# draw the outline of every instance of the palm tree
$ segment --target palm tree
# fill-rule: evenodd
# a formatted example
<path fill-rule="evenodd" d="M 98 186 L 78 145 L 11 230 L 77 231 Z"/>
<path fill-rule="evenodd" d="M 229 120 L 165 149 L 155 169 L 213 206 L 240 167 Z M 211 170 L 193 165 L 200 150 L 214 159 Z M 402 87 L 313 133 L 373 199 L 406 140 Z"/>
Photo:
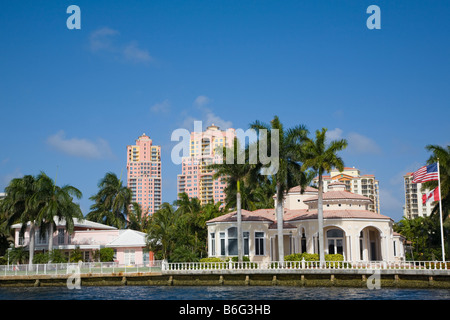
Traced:
<path fill-rule="evenodd" d="M 146 239 L 149 250 L 156 253 L 159 252 L 163 260 L 168 259 L 175 247 L 176 236 L 175 231 L 177 227 L 178 213 L 174 210 L 173 206 L 166 202 L 164 202 L 159 210 L 154 213 L 151 217 L 148 231 Z"/>
<path fill-rule="evenodd" d="M 134 230 L 135 230 L 146 233 L 148 229 L 148 227 L 150 220 L 148 209 L 147 209 L 144 213 L 140 204 L 134 201 L 131 205 L 131 209 L 128 214 L 127 228 Z"/>
<path fill-rule="evenodd" d="M 1 209 L 7 220 L 6 226 L 9 228 L 16 223 L 21 223 L 20 235 L 23 236 L 29 224 L 29 267 L 31 268 L 34 255 L 35 245 L 35 228 L 38 217 L 39 209 L 32 200 L 32 198 L 37 189 L 36 187 L 37 181 L 35 177 L 31 175 L 25 175 L 24 177 L 12 179 L 9 184 L 5 189 L 6 195 L 1 204 Z"/>
<path fill-rule="evenodd" d="M 86 218 L 92 221 L 102 223 L 119 228 L 123 228 L 125 226 L 129 209 L 132 199 L 132 191 L 123 185 L 121 180 L 114 173 L 108 172 L 100 181 L 98 185 L 100 189 L 96 195 L 89 198 L 95 202 L 91 207 L 92 211 L 87 214 Z"/>
<path fill-rule="evenodd" d="M 447 218 L 450 210 L 450 144 L 446 148 L 438 145 L 427 145 L 426 148 L 428 151 L 432 152 L 432 154 L 427 161 L 427 164 L 437 163 L 439 161 L 440 184 L 441 190 L 440 190 L 442 198 L 441 202 L 442 208 L 443 219 Z M 438 186 L 438 181 L 431 181 L 423 183 L 422 188 L 425 189 L 432 190 Z M 439 213 L 439 203 L 437 203 L 433 209 L 431 214 Z"/>
<path fill-rule="evenodd" d="M 42 172 L 37 176 L 36 187 L 36 191 L 31 200 L 34 206 L 39 208 L 37 223 L 39 226 L 41 235 L 49 234 L 48 249 L 50 253 L 53 249 L 53 235 L 56 225 L 54 218 L 58 218 L 58 221 L 65 221 L 66 229 L 68 233 L 72 233 L 74 228 L 74 218 L 82 219 L 83 215 L 79 205 L 73 202 L 74 198 L 80 199 L 82 195 L 81 191 L 74 187 L 69 185 L 65 185 L 62 187 L 55 185 L 54 181 L 44 173 Z"/>
<path fill-rule="evenodd" d="M 278 132 L 279 141 L 278 142 L 278 171 L 272 174 L 272 179 L 276 186 L 276 210 L 277 224 L 278 246 L 279 261 L 284 262 L 283 222 L 283 205 L 285 193 L 292 187 L 297 185 L 306 186 L 306 174 L 302 171 L 300 162 L 302 157 L 301 152 L 301 147 L 308 134 L 306 127 L 302 125 L 298 125 L 285 131 L 282 124 L 276 115 L 269 125 L 258 121 L 253 123 L 250 127 L 258 131 L 258 142 L 265 137 L 261 135 L 261 130 L 265 130 L 270 141 L 272 140 L 272 130 L 275 130 L 274 133 Z M 275 150 L 271 150 L 271 145 L 267 144 L 267 141 L 262 141 L 268 145 L 268 151 L 272 156 Z"/>
<path fill-rule="evenodd" d="M 237 230 L 238 237 L 237 241 L 238 251 L 238 261 L 243 262 L 243 238 L 242 227 L 241 198 L 241 183 L 252 181 L 256 178 L 256 172 L 257 166 L 250 164 L 249 159 L 249 149 L 242 150 L 240 146 L 239 141 L 235 138 L 231 148 L 224 147 L 222 154 L 227 157 L 227 161 L 224 160 L 222 163 L 212 164 L 207 168 L 215 170 L 213 177 L 215 179 L 223 177 L 227 183 L 228 188 L 236 189 Z M 241 158 L 242 155 L 245 163 L 239 163 Z M 232 163 L 227 163 L 229 159 L 232 159 Z"/>
<path fill-rule="evenodd" d="M 315 140 L 307 138 L 303 147 L 303 157 L 304 161 L 302 167 L 303 170 L 310 168 L 317 172 L 319 177 L 318 182 L 318 217 L 319 239 L 319 255 L 321 264 L 325 261 L 324 252 L 323 221 L 323 182 L 322 177 L 325 172 L 329 172 L 332 168 L 336 168 L 341 171 L 343 171 L 344 167 L 343 159 L 336 154 L 347 147 L 347 141 L 344 139 L 331 141 L 328 145 L 326 142 L 326 135 L 327 129 L 323 127 L 322 131 L 318 130 L 316 132 L 316 136 Z"/>

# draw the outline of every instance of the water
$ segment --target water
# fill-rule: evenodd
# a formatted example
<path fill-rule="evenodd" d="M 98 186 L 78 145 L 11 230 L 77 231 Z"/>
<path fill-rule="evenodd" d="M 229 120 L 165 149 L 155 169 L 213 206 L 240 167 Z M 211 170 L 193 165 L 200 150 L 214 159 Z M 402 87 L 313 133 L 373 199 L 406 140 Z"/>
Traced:
<path fill-rule="evenodd" d="M 385 288 L 370 290 L 366 288 L 352 288 L 334 287 L 326 288 L 267 286 L 254 286 L 178 286 L 119 286 L 97 287 L 82 286 L 79 290 L 70 290 L 65 287 L 0 287 L 0 300 L 247 300 L 357 300 L 450 300 L 450 290 L 444 289 L 407 289 Z"/>

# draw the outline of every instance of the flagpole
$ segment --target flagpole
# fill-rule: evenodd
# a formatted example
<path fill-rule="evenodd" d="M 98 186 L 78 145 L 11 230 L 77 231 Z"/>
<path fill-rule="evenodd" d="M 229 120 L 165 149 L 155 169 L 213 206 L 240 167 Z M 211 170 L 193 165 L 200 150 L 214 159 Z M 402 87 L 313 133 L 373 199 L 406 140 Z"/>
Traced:
<path fill-rule="evenodd" d="M 442 253 L 442 258 L 443 262 L 445 262 L 445 258 L 444 239 L 443 226 L 442 207 L 442 198 L 441 193 L 440 178 L 439 159 L 436 160 L 438 160 L 437 163 L 438 179 L 439 197 L 440 218 L 441 239 Z"/>

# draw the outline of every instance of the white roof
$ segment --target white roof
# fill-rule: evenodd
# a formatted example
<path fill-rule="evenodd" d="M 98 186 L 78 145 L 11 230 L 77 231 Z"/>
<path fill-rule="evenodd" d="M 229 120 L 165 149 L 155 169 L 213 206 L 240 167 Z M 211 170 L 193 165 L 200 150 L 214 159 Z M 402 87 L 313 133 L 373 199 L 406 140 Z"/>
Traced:
<path fill-rule="evenodd" d="M 146 246 L 146 233 L 141 232 L 134 230 L 129 229 L 125 229 L 123 230 L 119 230 L 119 236 L 112 241 L 105 246 L 107 247 L 142 247 Z"/>
<path fill-rule="evenodd" d="M 73 221 L 74 221 L 74 225 L 75 227 L 79 227 L 91 229 L 112 230 L 116 230 L 117 228 L 103 224 L 91 221 L 84 219 L 80 219 L 74 218 Z M 65 226 L 66 223 L 64 219 L 60 220 L 56 217 L 55 216 L 54 220 L 57 226 Z M 11 226 L 15 229 L 21 228 L 22 224 L 18 223 Z M 28 225 L 31 223 L 29 222 L 26 224 Z"/>

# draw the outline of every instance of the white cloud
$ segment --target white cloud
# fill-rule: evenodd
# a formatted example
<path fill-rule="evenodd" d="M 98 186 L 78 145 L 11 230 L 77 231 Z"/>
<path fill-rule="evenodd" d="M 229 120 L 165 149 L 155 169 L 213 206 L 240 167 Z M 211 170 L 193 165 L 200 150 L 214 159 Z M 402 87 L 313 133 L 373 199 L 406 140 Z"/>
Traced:
<path fill-rule="evenodd" d="M 327 131 L 327 141 L 342 139 L 346 139 L 348 143 L 347 151 L 354 154 L 381 154 L 381 149 L 376 142 L 372 139 L 361 134 L 355 132 L 351 132 L 345 135 L 343 134 L 343 130 L 339 128 L 335 128 L 335 129 Z"/>
<path fill-rule="evenodd" d="M 92 32 L 89 37 L 89 47 L 92 52 L 99 53 L 106 53 L 120 60 L 136 63 L 146 63 L 154 61 L 147 49 L 141 48 L 136 41 L 132 41 L 124 43 L 121 43 L 117 40 L 120 33 L 116 30 L 107 27 L 103 27 Z"/>
<path fill-rule="evenodd" d="M 379 154 L 381 153 L 381 149 L 374 140 L 371 139 L 363 135 L 359 134 L 355 132 L 352 132 L 347 135 L 348 145 L 348 147 L 349 151 L 350 151 L 357 154 Z"/>
<path fill-rule="evenodd" d="M 150 110 L 155 113 L 165 113 L 169 112 L 170 108 L 170 103 L 168 99 L 165 99 L 164 101 L 157 103 L 156 103 L 150 107 Z"/>
<path fill-rule="evenodd" d="M 93 31 L 92 33 L 91 33 L 89 38 L 90 42 L 90 49 L 95 52 L 98 51 L 104 50 L 111 51 L 115 51 L 115 45 L 113 44 L 113 40 L 114 36 L 118 35 L 120 33 L 118 31 L 105 27 Z"/>
<path fill-rule="evenodd" d="M 47 144 L 52 147 L 56 150 L 68 155 L 73 156 L 89 159 L 101 159 L 110 158 L 114 156 L 111 150 L 107 141 L 103 139 L 99 138 L 95 142 L 85 139 L 72 138 L 70 139 L 66 138 L 64 131 L 59 131 L 59 132 L 47 138 Z"/>
<path fill-rule="evenodd" d="M 184 120 L 181 127 L 190 130 L 192 130 L 194 126 L 194 121 L 202 121 L 203 129 L 213 124 L 217 126 L 222 130 L 225 130 L 232 127 L 232 122 L 223 119 L 217 115 L 207 106 L 212 100 L 208 97 L 204 95 L 200 95 L 194 100 L 193 104 L 201 113 L 199 117 L 194 117 L 190 115 L 186 118 Z"/>
<path fill-rule="evenodd" d="M 342 139 L 342 136 L 343 130 L 339 128 L 336 128 L 332 130 L 328 130 L 326 134 L 327 140 L 331 141 L 336 140 Z"/>
<path fill-rule="evenodd" d="M 203 107 L 210 103 L 212 101 L 207 96 L 201 95 L 194 100 L 194 105 L 198 107 Z"/>
<path fill-rule="evenodd" d="M 134 41 L 133 42 L 125 46 L 123 50 L 123 54 L 126 60 L 136 63 L 144 63 L 151 62 L 153 59 L 147 50 L 139 48 L 138 44 Z"/>
<path fill-rule="evenodd" d="M 12 172 L 8 173 L 0 177 L 0 192 L 3 192 L 4 188 L 7 187 L 12 179 L 23 177 L 24 175 L 19 168 L 17 168 Z"/>
<path fill-rule="evenodd" d="M 232 127 L 232 122 L 230 121 L 225 120 L 221 118 L 215 114 L 209 109 L 207 109 L 208 110 L 205 110 L 204 119 L 204 123 L 207 127 L 208 126 L 213 124 L 217 126 L 222 130 L 225 130 Z"/>

